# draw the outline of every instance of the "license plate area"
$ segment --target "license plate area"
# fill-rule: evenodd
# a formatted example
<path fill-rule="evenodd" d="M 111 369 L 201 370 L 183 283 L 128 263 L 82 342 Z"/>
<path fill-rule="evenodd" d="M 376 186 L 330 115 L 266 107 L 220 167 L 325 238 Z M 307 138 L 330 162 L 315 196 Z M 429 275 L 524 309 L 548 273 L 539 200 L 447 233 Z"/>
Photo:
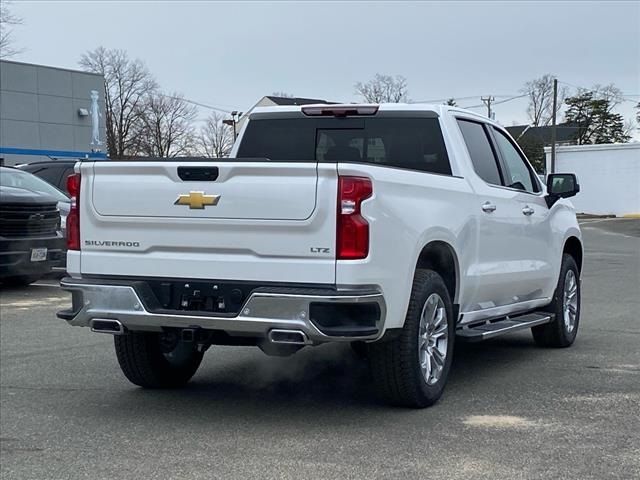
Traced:
<path fill-rule="evenodd" d="M 31 254 L 30 258 L 31 262 L 37 262 L 46 261 L 47 259 L 47 255 L 48 249 L 46 248 L 34 248 L 32 249 L 31 250 Z"/>
<path fill-rule="evenodd" d="M 147 281 L 144 286 L 139 285 L 137 289 L 142 295 L 143 299 L 151 311 L 165 311 L 198 312 L 225 315 L 238 315 L 240 309 L 250 294 L 258 285 L 246 283 L 203 281 Z"/>

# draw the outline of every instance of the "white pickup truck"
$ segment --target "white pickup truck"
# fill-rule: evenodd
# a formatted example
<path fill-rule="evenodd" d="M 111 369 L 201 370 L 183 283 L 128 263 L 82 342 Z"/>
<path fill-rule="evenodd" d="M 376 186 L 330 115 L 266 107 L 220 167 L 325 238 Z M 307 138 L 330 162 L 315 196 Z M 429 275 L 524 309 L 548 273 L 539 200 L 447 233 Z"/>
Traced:
<path fill-rule="evenodd" d="M 350 105 L 259 108 L 249 115 L 229 158 L 132 161 L 81 161 L 67 185 L 75 200 L 67 221 L 69 277 L 62 280 L 62 287 L 72 293 L 72 307 L 57 314 L 71 324 L 114 335 L 116 355 L 125 376 L 136 385 L 151 388 L 183 386 L 195 373 L 207 348 L 213 345 L 259 346 L 268 355 L 289 355 L 308 345 L 348 341 L 369 359 L 373 381 L 383 398 L 395 404 L 424 408 L 440 398 L 449 373 L 455 342 L 480 340 L 530 327 L 539 346 L 568 347 L 576 337 L 580 314 L 580 274 L 583 256 L 581 235 L 573 207 L 566 199 L 580 191 L 574 174 L 550 174 L 544 187 L 518 147 L 501 125 L 471 112 L 446 106 L 422 105 Z"/>

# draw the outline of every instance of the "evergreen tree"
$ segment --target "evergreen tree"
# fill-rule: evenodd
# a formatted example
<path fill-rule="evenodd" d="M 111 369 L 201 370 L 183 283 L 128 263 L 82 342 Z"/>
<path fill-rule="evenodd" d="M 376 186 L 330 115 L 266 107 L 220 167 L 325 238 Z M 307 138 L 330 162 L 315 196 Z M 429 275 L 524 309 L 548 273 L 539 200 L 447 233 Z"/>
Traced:
<path fill-rule="evenodd" d="M 623 116 L 613 112 L 612 99 L 592 91 L 583 91 L 572 97 L 567 98 L 564 103 L 568 106 L 565 116 L 565 122 L 574 125 L 579 129 L 575 137 L 577 144 L 623 143 L 630 141 L 630 136 L 625 134 Z"/>
<path fill-rule="evenodd" d="M 517 139 L 517 142 L 536 172 L 537 173 L 542 175 L 545 171 L 545 165 L 546 159 L 543 141 L 538 137 L 531 135 L 524 135 Z"/>

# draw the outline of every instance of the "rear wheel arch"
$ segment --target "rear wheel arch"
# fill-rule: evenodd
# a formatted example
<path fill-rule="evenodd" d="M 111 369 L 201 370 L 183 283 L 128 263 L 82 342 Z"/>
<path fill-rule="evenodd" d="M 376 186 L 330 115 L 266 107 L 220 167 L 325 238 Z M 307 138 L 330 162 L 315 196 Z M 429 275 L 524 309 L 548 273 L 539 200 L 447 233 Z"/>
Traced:
<path fill-rule="evenodd" d="M 450 244 L 444 241 L 431 241 L 423 247 L 418 257 L 416 265 L 416 270 L 423 269 L 428 269 L 437 272 L 442 278 L 448 290 L 452 303 L 456 304 L 460 284 L 459 267 L 458 258 L 454 249 Z"/>
<path fill-rule="evenodd" d="M 563 254 L 565 253 L 573 257 L 575 261 L 578 268 L 578 272 L 581 273 L 582 269 L 583 255 L 583 248 L 582 243 L 576 236 L 571 236 L 567 238 L 564 244 L 563 250 Z"/>

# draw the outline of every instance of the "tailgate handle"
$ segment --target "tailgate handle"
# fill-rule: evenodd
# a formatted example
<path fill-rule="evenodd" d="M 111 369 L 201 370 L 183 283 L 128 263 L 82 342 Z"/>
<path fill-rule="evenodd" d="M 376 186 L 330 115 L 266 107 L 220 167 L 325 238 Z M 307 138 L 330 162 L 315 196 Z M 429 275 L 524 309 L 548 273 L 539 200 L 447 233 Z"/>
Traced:
<path fill-rule="evenodd" d="M 184 181 L 214 181 L 218 178 L 219 172 L 218 167 L 188 166 L 179 166 L 177 170 L 179 178 Z"/>

